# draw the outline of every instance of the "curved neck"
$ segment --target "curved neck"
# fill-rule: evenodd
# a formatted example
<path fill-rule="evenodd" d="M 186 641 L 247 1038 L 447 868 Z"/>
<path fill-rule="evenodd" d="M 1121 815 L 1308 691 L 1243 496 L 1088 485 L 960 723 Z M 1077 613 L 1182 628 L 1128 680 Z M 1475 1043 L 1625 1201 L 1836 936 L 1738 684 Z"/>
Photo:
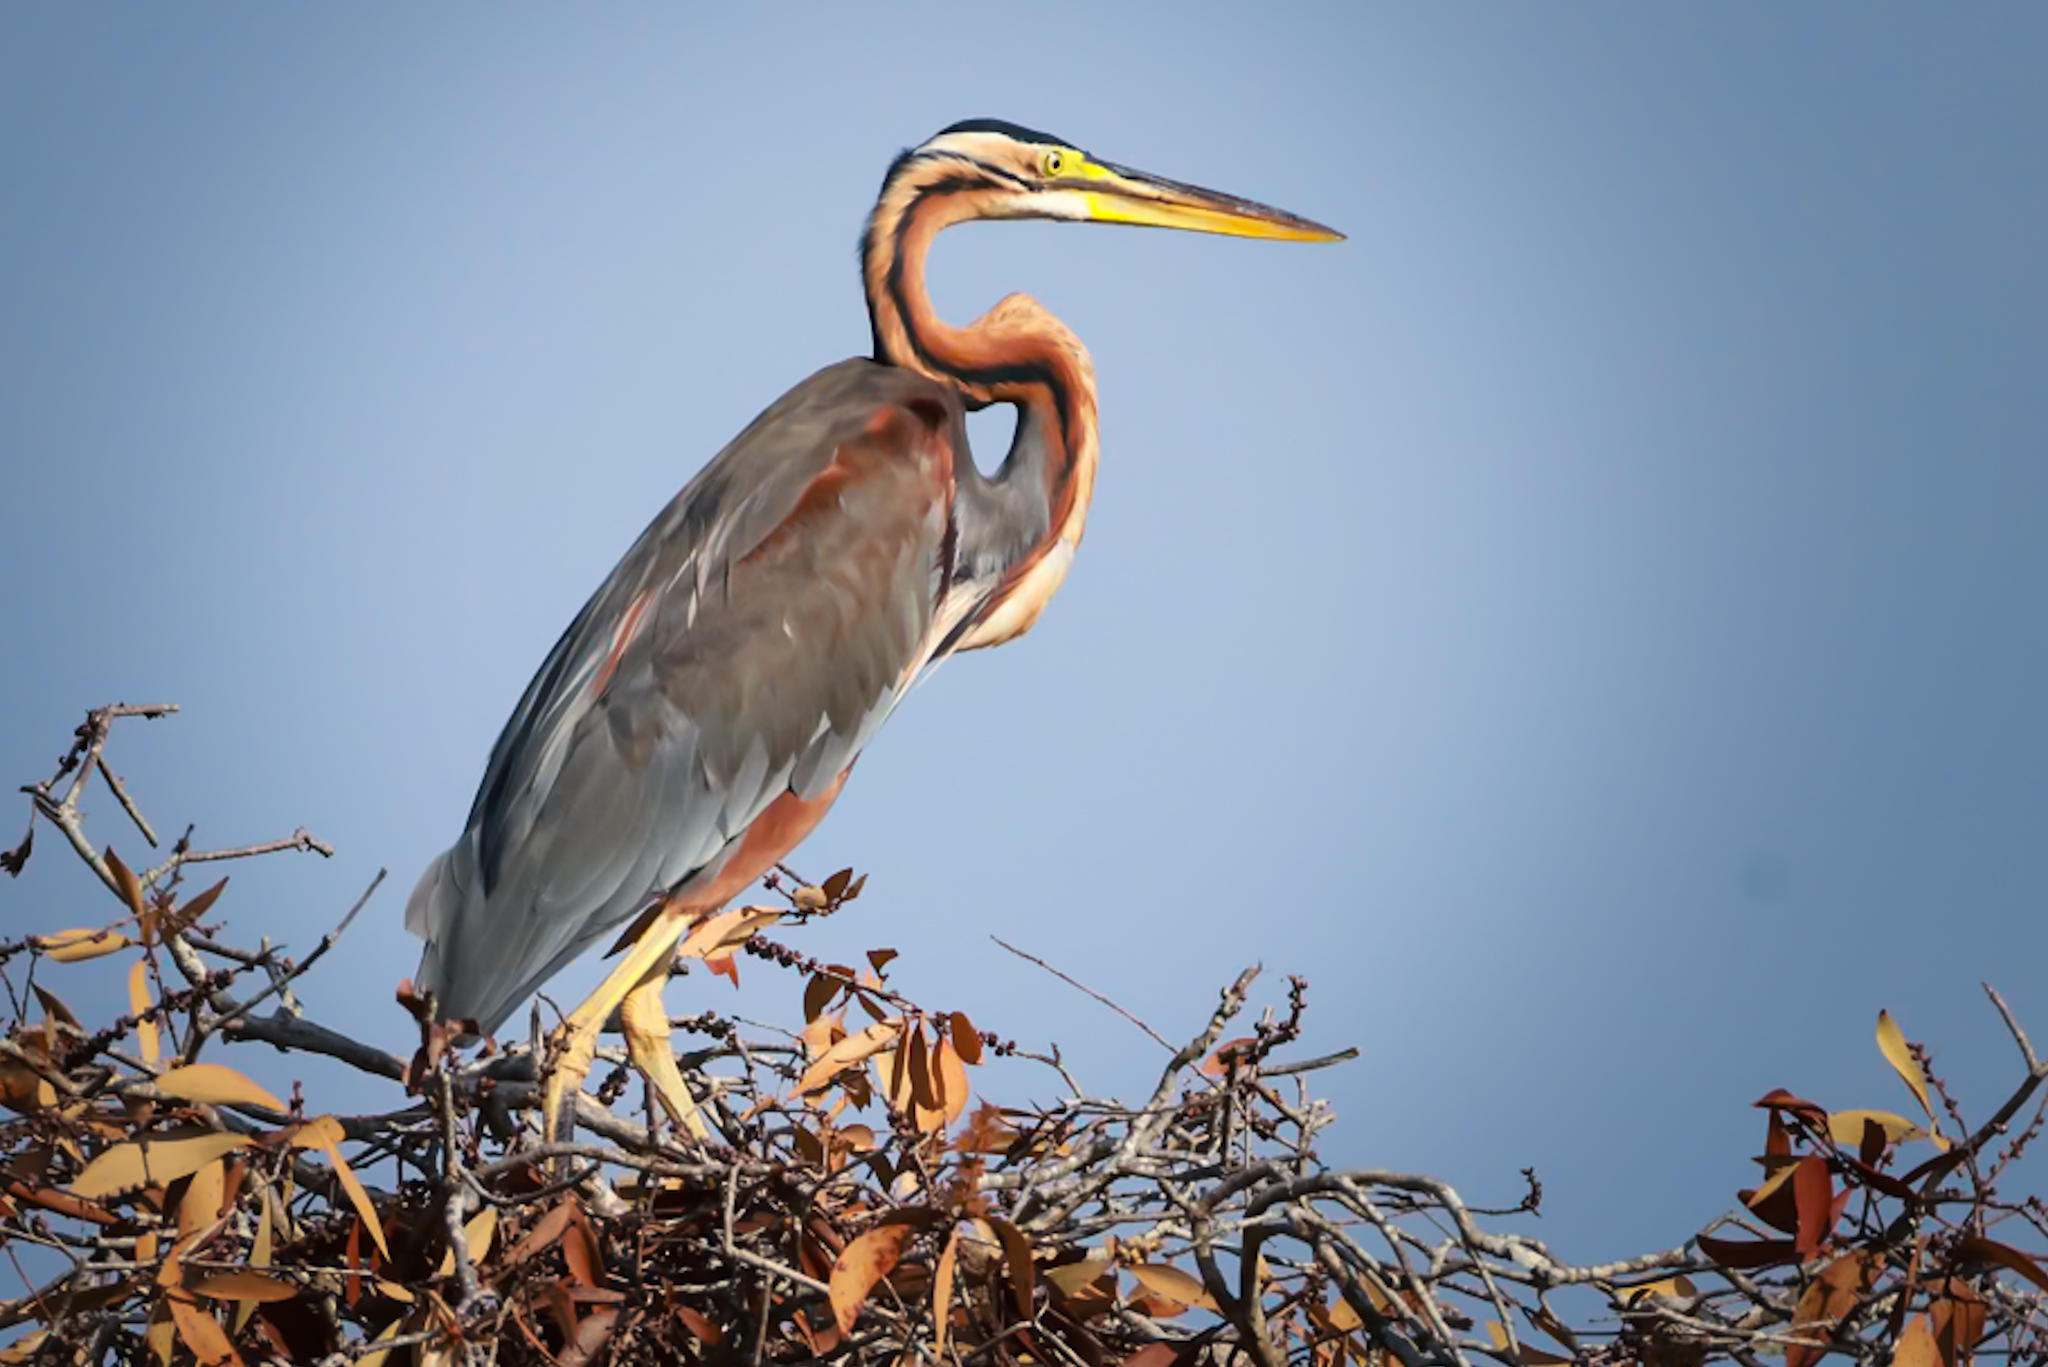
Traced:
<path fill-rule="evenodd" d="M 996 644 L 1028 629 L 1059 586 L 1085 527 L 1097 463 L 1097 402 L 1092 363 L 1082 342 L 1048 310 L 1024 294 L 1012 294 L 965 328 L 954 328 L 937 316 L 925 287 L 925 259 L 934 236 L 951 224 L 988 216 L 1000 190 L 969 178 L 945 159 L 908 158 L 894 169 L 870 219 L 861 251 L 876 359 L 958 386 L 974 408 L 1002 402 L 1019 408 L 1017 435 L 992 481 L 981 480 L 967 451 L 956 454 L 956 477 L 962 500 L 981 500 L 985 536 L 1001 561 L 996 585 L 980 620 L 960 639 L 958 649 Z"/>

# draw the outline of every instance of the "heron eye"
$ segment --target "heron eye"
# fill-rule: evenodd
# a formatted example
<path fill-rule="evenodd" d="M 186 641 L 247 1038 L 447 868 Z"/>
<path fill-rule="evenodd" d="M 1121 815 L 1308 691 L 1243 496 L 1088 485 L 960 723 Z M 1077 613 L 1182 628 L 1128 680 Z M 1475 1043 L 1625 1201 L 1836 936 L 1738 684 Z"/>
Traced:
<path fill-rule="evenodd" d="M 1043 168 L 1046 174 L 1055 176 L 1061 173 L 1065 163 L 1063 154 L 1058 150 L 1052 150 L 1045 153 L 1043 159 Z"/>

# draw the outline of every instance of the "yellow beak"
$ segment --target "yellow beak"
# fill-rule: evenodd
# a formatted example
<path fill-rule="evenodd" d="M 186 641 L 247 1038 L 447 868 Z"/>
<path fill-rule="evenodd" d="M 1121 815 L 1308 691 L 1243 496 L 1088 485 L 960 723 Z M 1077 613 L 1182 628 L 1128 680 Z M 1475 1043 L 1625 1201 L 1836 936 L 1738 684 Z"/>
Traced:
<path fill-rule="evenodd" d="M 1091 159 L 1079 173 L 1088 183 L 1078 188 L 1091 221 L 1159 227 L 1270 240 L 1313 242 L 1342 241 L 1344 233 L 1270 206 Z"/>

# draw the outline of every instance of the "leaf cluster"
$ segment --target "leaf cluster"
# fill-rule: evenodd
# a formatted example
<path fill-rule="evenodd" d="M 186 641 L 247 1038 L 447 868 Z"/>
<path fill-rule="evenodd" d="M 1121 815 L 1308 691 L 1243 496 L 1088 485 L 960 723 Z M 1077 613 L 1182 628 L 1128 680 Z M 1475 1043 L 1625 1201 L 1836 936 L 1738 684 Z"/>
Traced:
<path fill-rule="evenodd" d="M 32 822 L 7 871 L 26 868 L 38 823 L 57 829 L 113 896 L 109 921 L 0 942 L 9 1018 L 0 1051 L 0 1241 L 21 1284 L 0 1306 L 0 1362 L 421 1364 L 810 1363 L 1097 1367 L 1419 1367 L 1423 1364 L 1817 1362 L 1824 1357 L 1962 1367 L 1981 1355 L 2041 1361 L 2048 1208 L 2002 1194 L 2041 1126 L 2044 1067 L 2008 1012 L 2026 1074 L 2011 1096 L 1977 1128 L 1888 1015 L 1876 1035 L 1918 1113 L 1826 1108 L 1780 1089 L 1761 1098 L 1765 1148 L 1729 1216 L 1668 1248 L 1605 1264 L 1572 1264 L 1525 1231 L 1542 1202 L 1533 1172 L 1513 1206 L 1481 1210 L 1435 1176 L 1326 1165 L 1317 1144 L 1335 1118 L 1309 1084 L 1351 1054 L 1299 1057 L 1309 987 L 1300 979 L 1252 1019 L 1253 969 L 1227 987 L 1140 1100 L 1089 1097 L 1066 1075 L 1056 1048 L 1037 1053 L 909 998 L 889 980 L 894 950 L 871 950 L 862 966 L 821 963 L 755 932 L 845 910 L 864 890 L 849 870 L 814 885 L 784 870 L 718 940 L 790 980 L 794 1020 L 786 1031 L 706 1014 L 674 1022 L 705 1135 L 670 1124 L 610 1047 L 566 1134 L 547 1139 L 538 1114 L 553 1038 L 468 1042 L 402 986 L 389 1020 L 410 1058 L 306 1019 L 292 992 L 370 895 L 303 959 L 231 936 L 224 880 L 190 893 L 185 871 L 214 859 L 326 850 L 307 833 L 236 851 L 195 851 L 188 833 L 160 863 L 135 870 L 88 834 L 78 796 L 99 773 L 148 843 L 156 837 L 104 760 L 114 723 L 170 710 L 105 708 L 91 714 L 54 778 L 31 787 Z M 389 1088 L 387 1110 L 342 1115 L 273 1080 L 310 1054 L 341 1060 Z M 90 1024 L 64 1002 L 67 983 L 95 970 L 119 975 L 125 1012 Z M 999 1058 L 1059 1082 L 1058 1101 L 1005 1106 L 987 1098 Z M 712 968 L 737 977 L 740 960 L 720 952 Z"/>

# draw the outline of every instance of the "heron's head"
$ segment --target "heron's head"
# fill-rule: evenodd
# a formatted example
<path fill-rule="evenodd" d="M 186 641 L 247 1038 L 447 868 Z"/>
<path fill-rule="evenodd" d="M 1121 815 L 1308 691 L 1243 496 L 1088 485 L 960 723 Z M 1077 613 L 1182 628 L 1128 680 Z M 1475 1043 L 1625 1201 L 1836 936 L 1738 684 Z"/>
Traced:
<path fill-rule="evenodd" d="M 1273 240 L 1336 241 L 1344 235 L 1325 226 L 1272 207 L 1145 173 L 1094 157 L 1066 140 L 997 120 L 977 119 L 955 124 L 898 158 L 884 183 L 885 202 L 893 186 L 927 192 L 940 188 L 958 199 L 949 218 L 1037 218 L 1150 226 Z"/>

